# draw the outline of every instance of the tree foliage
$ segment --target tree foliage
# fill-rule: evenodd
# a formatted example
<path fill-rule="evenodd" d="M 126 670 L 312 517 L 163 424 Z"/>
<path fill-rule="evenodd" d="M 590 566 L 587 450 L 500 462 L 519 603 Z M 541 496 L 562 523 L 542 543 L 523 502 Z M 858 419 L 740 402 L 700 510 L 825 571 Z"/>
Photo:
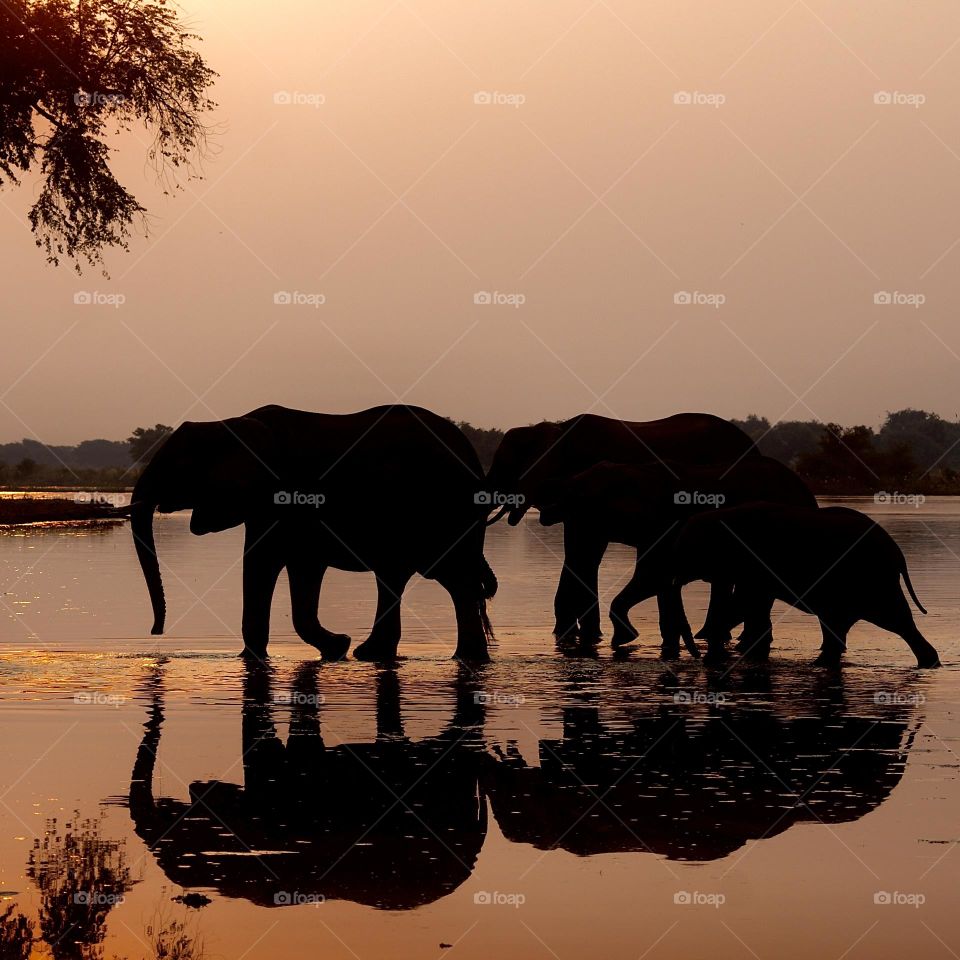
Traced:
<path fill-rule="evenodd" d="M 202 118 L 214 105 L 207 93 L 216 75 L 191 45 L 200 38 L 186 30 L 169 0 L 1 0 L 0 5 L 0 184 L 19 184 L 25 173 L 38 171 L 41 181 L 39 194 L 28 216 L 38 245 L 53 265 L 68 257 L 80 269 L 82 262 L 101 265 L 106 248 L 127 248 L 133 227 L 144 222 L 145 209 L 112 174 L 110 136 L 143 128 L 150 138 L 146 151 L 166 191 L 182 186 L 182 175 L 191 176 L 206 150 L 208 129 Z"/>

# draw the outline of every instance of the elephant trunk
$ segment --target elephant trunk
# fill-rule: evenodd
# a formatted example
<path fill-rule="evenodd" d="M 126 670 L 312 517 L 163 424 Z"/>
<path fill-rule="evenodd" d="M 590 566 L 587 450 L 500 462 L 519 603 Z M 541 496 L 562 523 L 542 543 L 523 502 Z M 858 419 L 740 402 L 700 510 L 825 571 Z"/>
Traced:
<path fill-rule="evenodd" d="M 166 613 L 164 591 L 155 545 L 153 530 L 153 518 L 156 505 L 148 501 L 139 501 L 135 499 L 131 506 L 131 527 L 138 559 L 148 589 L 154 616 L 152 634 L 158 635 L 163 633 Z"/>

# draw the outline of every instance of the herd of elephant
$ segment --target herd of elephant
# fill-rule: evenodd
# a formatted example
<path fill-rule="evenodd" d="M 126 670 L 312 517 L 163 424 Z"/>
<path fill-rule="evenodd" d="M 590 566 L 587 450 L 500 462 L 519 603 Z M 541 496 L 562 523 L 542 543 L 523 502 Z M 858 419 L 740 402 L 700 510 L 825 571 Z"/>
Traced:
<path fill-rule="evenodd" d="M 638 638 L 629 611 L 644 599 L 657 597 L 663 658 L 700 654 L 696 639 L 704 639 L 709 659 L 726 658 L 733 631 L 742 625 L 737 651 L 754 660 L 768 657 L 772 639 L 771 608 L 777 599 L 819 618 L 823 640 L 817 663 L 838 665 L 851 627 L 861 619 L 904 638 L 921 667 L 939 667 L 938 653 L 917 629 L 900 577 L 920 610 L 901 549 L 882 527 L 857 510 L 820 506 L 803 481 L 783 464 L 760 454 L 750 437 L 729 421 L 708 414 L 682 413 L 659 420 L 630 422 L 590 414 L 508 430 L 485 475 L 471 442 L 453 422 L 422 408 L 396 404 L 345 415 L 314 414 L 270 405 L 234 419 L 185 423 L 172 433 L 143 471 L 132 494 L 131 521 L 135 546 L 152 602 L 155 634 L 164 632 L 165 598 L 153 532 L 153 513 L 191 509 L 190 531 L 198 535 L 244 525 L 242 636 L 245 656 L 266 656 L 272 598 L 280 572 L 287 570 L 294 630 L 326 659 L 342 659 L 351 639 L 324 628 L 318 617 L 320 589 L 326 568 L 374 572 L 379 593 L 371 635 L 353 651 L 360 660 L 394 660 L 401 635 L 400 603 L 406 585 L 415 573 L 436 581 L 451 594 L 457 621 L 456 657 L 466 661 L 487 661 L 491 628 L 486 606 L 497 590 L 497 580 L 484 556 L 485 527 L 504 516 L 515 526 L 531 507 L 538 509 L 542 525 L 563 524 L 564 560 L 554 602 L 557 643 L 592 647 L 602 638 L 597 571 L 611 541 L 637 548 L 635 573 L 611 603 L 612 643 L 618 648 Z M 683 609 L 681 587 L 697 579 L 711 584 L 710 602 L 702 629 L 694 636 Z"/>

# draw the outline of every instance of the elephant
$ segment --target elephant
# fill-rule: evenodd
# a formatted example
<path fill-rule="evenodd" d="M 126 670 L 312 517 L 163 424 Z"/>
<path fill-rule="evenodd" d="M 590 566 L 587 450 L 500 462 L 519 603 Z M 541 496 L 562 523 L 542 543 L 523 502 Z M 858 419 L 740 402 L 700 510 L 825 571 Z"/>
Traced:
<path fill-rule="evenodd" d="M 376 740 L 371 743 L 323 743 L 323 697 L 317 694 L 321 667 L 315 660 L 301 663 L 286 694 L 279 691 L 272 665 L 248 659 L 244 666 L 242 720 L 243 785 L 220 781 L 192 782 L 187 800 L 155 795 L 155 767 L 165 716 L 163 664 L 153 666 L 144 683 L 148 712 L 132 773 L 127 803 L 135 832 L 171 882 L 188 889 L 214 889 L 223 897 L 240 898 L 270 908 L 339 899 L 387 910 L 406 910 L 429 904 L 453 892 L 470 877 L 487 832 L 487 804 L 479 783 L 483 758 L 479 734 L 486 709 L 478 692 L 476 671 L 459 664 L 453 683 L 454 713 L 448 727 L 437 736 L 415 741 L 405 736 L 400 710 L 401 683 L 394 668 L 379 667 L 376 680 Z M 276 713 L 290 709 L 289 733 L 285 743 L 277 736 Z"/>
<path fill-rule="evenodd" d="M 631 422 L 584 413 L 562 423 L 544 423 L 508 430 L 496 451 L 486 479 L 488 506 L 501 508 L 488 522 L 493 523 L 506 514 L 511 525 L 518 524 L 529 507 L 541 507 L 555 482 L 568 479 L 605 460 L 631 464 L 660 460 L 688 463 L 733 463 L 758 454 L 751 438 L 732 423 L 707 413 L 681 413 L 657 421 Z M 554 633 L 558 640 L 596 643 L 601 637 L 599 608 L 596 602 L 598 571 L 607 543 L 590 531 L 564 527 L 564 562 L 554 601 L 555 622 Z"/>
<path fill-rule="evenodd" d="M 672 461 L 654 461 L 640 466 L 603 462 L 568 480 L 554 483 L 550 502 L 540 507 L 540 523 L 547 526 L 562 522 L 578 542 L 592 536 L 599 542 L 617 542 L 638 548 L 634 575 L 611 603 L 610 616 L 614 628 L 611 644 L 617 649 L 639 636 L 629 617 L 630 608 L 655 595 L 658 600 L 663 657 L 670 660 L 678 655 L 681 636 L 692 655 L 699 656 L 670 568 L 672 546 L 687 519 L 702 512 L 762 499 L 773 502 L 817 509 L 817 500 L 801 478 L 776 459 L 758 455 L 747 457 L 731 465 L 693 465 Z M 697 637 L 707 639 L 710 655 L 722 655 L 731 630 L 740 620 L 730 611 L 730 589 L 717 580 L 713 586 L 707 620 Z"/>
<path fill-rule="evenodd" d="M 940 667 L 937 651 L 920 633 L 900 584 L 901 575 L 917 608 L 926 614 L 911 583 L 904 554 L 892 537 L 877 523 L 859 511 L 843 507 L 806 508 L 760 502 L 726 508 L 689 519 L 675 542 L 673 563 L 678 585 L 697 580 L 732 582 L 745 629 L 739 645 L 752 659 L 767 659 L 771 642 L 771 609 L 775 598 L 819 618 L 823 641 L 817 664 L 839 666 L 850 628 L 861 619 L 901 636 L 915 654 L 919 668 Z"/>
<path fill-rule="evenodd" d="M 609 707 L 564 707 L 562 736 L 538 740 L 538 760 L 529 764 L 514 741 L 488 759 L 484 780 L 494 818 L 506 839 L 542 850 L 561 849 L 582 857 L 614 853 L 644 853 L 674 861 L 707 862 L 723 859 L 747 844 L 775 837 L 802 823 L 854 823 L 885 802 L 901 780 L 920 723 L 908 702 L 876 706 L 872 683 L 860 702 L 849 702 L 842 687 L 820 681 L 839 674 L 782 670 L 776 678 L 788 686 L 789 696 L 757 698 L 768 686 L 758 667 L 741 685 L 708 692 L 677 688 L 678 677 L 668 676 L 662 692 L 670 698 L 634 709 L 629 716 L 609 717 Z M 893 677 L 890 687 L 899 688 L 903 678 Z"/>
<path fill-rule="evenodd" d="M 288 570 L 294 630 L 326 659 L 341 659 L 349 648 L 350 638 L 323 628 L 317 614 L 322 579 L 327 568 L 375 572 L 378 591 L 376 619 L 368 639 L 353 652 L 360 659 L 387 660 L 396 656 L 401 631 L 400 602 L 405 586 L 415 573 L 439 582 L 450 593 L 457 617 L 457 658 L 479 661 L 488 660 L 488 639 L 493 638 L 485 603 L 496 593 L 497 581 L 483 554 L 486 508 L 478 504 L 483 472 L 473 446 L 453 423 L 422 408 L 395 404 L 344 415 L 312 413 L 271 405 L 232 419 L 213 422 L 185 422 L 172 433 L 142 472 L 132 494 L 131 524 L 137 554 L 155 613 L 152 633 L 163 633 L 166 609 L 152 526 L 154 513 L 192 509 L 190 530 L 199 536 L 244 524 L 242 637 L 246 656 L 264 657 L 267 650 L 271 601 L 280 570 Z"/>

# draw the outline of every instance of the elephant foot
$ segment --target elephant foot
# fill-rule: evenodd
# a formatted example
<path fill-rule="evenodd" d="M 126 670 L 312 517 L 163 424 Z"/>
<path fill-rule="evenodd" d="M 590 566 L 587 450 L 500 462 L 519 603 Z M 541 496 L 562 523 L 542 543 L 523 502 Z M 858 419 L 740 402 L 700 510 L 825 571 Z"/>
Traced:
<path fill-rule="evenodd" d="M 580 646 L 596 646 L 602 641 L 602 631 L 598 628 L 589 628 L 581 628 L 579 639 Z"/>
<path fill-rule="evenodd" d="M 639 637 L 639 631 L 633 625 L 628 626 L 617 623 L 614 628 L 614 631 L 611 640 L 611 646 L 616 649 L 631 643 Z"/>
<path fill-rule="evenodd" d="M 268 658 L 266 643 L 263 646 L 245 645 L 239 656 L 247 662 L 252 663 L 265 662 Z"/>
<path fill-rule="evenodd" d="M 372 636 L 356 647 L 353 652 L 353 656 L 357 659 L 372 662 L 379 662 L 395 660 L 397 656 L 398 641 L 384 641 Z"/>
<path fill-rule="evenodd" d="M 752 663 L 763 663 L 769 661 L 770 647 L 766 645 L 755 645 L 743 650 L 742 655 L 744 659 Z"/>
<path fill-rule="evenodd" d="M 703 640 L 726 644 L 732 639 L 732 633 L 728 630 L 717 630 L 705 625 L 701 630 L 694 634 L 694 638 Z"/>
<path fill-rule="evenodd" d="M 303 638 L 304 642 L 318 650 L 324 660 L 336 661 L 344 659 L 351 643 L 351 637 L 344 634 L 339 634 L 324 630 L 321 635 L 307 639 Z"/>
<path fill-rule="evenodd" d="M 917 667 L 921 669 L 933 669 L 941 667 L 941 662 L 937 654 L 935 653 L 931 656 L 926 656 L 918 659 Z"/>
<path fill-rule="evenodd" d="M 579 628 L 576 623 L 564 625 L 558 622 L 555 626 L 553 632 L 557 644 L 562 645 L 576 644 L 579 640 Z"/>
<path fill-rule="evenodd" d="M 813 660 L 813 665 L 827 668 L 836 669 L 841 666 L 841 655 L 837 653 L 833 653 L 826 651 L 821 651 L 819 655 Z"/>
<path fill-rule="evenodd" d="M 452 659 L 465 663 L 473 664 L 490 662 L 491 658 L 488 651 L 485 647 L 471 647 L 463 649 L 458 647 L 454 653 Z"/>
<path fill-rule="evenodd" d="M 661 651 L 660 658 L 665 661 L 674 661 L 680 659 L 680 647 L 679 643 L 676 644 L 671 643 L 661 645 Z"/>

